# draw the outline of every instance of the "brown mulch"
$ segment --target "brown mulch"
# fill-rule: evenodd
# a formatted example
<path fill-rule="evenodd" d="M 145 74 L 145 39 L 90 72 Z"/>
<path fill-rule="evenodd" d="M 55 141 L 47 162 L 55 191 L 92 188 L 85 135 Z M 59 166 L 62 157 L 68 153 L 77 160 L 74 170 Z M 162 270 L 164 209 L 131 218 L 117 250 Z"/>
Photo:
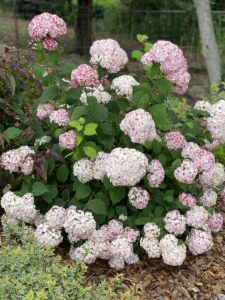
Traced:
<path fill-rule="evenodd" d="M 167 266 L 160 260 L 150 260 L 145 258 L 139 263 L 125 268 L 121 272 L 124 276 L 122 287 L 126 289 L 135 284 L 139 285 L 138 286 L 137 296 L 133 299 L 148 300 L 155 299 L 164 300 L 197 299 L 201 300 L 205 299 L 216 300 L 225 300 L 225 245 L 224 241 L 225 233 L 225 227 L 222 231 L 214 236 L 214 248 L 206 254 L 199 256 L 188 255 L 188 257 L 182 267 L 171 267 Z M 99 261 L 89 267 L 87 277 L 87 282 L 100 282 L 101 280 L 113 277 L 119 273 L 109 268 L 106 262 Z M 219 206 L 217 211 L 222 211 L 225 218 L 225 207 L 221 205 Z"/>

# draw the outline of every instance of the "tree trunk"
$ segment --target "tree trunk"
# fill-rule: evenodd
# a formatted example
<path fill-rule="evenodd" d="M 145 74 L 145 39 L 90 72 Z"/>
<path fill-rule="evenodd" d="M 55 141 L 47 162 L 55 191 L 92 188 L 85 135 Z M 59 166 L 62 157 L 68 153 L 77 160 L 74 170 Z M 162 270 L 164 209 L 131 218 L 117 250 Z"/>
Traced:
<path fill-rule="evenodd" d="M 214 82 L 219 82 L 221 79 L 221 65 L 219 53 L 217 44 L 213 25 L 210 5 L 208 0 L 194 0 L 194 2 L 196 9 L 199 29 L 200 33 L 202 48 L 202 53 L 205 60 L 208 74 L 209 78 L 210 84 Z"/>
<path fill-rule="evenodd" d="M 92 28 L 91 24 L 92 20 L 92 0 L 78 0 L 78 9 L 77 16 L 75 24 L 75 33 L 76 37 L 75 44 L 75 49 L 76 53 L 83 55 L 88 55 L 89 53 L 89 49 L 91 45 L 92 41 Z"/>

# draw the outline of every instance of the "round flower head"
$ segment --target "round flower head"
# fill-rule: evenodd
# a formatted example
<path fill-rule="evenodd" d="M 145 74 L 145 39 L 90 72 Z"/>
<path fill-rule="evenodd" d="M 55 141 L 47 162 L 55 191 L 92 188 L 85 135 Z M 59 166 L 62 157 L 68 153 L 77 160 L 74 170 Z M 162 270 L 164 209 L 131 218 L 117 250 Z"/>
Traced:
<path fill-rule="evenodd" d="M 180 235 L 183 234 L 186 228 L 186 221 L 184 216 L 180 214 L 181 213 L 177 210 L 174 210 L 167 213 L 164 219 L 165 227 L 166 230 L 170 233 L 172 233 L 176 235 Z"/>
<path fill-rule="evenodd" d="M 138 230 L 134 230 L 134 229 L 129 227 L 125 227 L 123 230 L 122 236 L 124 237 L 132 243 L 133 243 L 139 238 L 140 232 Z"/>
<path fill-rule="evenodd" d="M 160 241 L 160 248 L 163 260 L 165 264 L 173 266 L 178 266 L 182 265 L 186 257 L 186 248 L 185 244 L 179 245 L 178 244 L 178 240 L 175 236 L 171 234 L 166 234 Z"/>
<path fill-rule="evenodd" d="M 199 199 L 199 203 L 204 206 L 214 206 L 216 204 L 217 200 L 217 194 L 214 190 L 210 189 L 206 189 L 203 194 Z"/>
<path fill-rule="evenodd" d="M 118 221 L 113 219 L 114 220 L 109 221 L 109 223 L 101 226 L 100 230 L 103 235 L 107 241 L 112 241 L 118 237 L 119 236 L 123 234 L 123 227 L 122 223 Z"/>
<path fill-rule="evenodd" d="M 149 258 L 159 258 L 161 254 L 160 250 L 159 243 L 158 239 L 154 238 L 148 239 L 150 238 L 144 237 L 140 239 L 140 245 L 146 252 Z"/>
<path fill-rule="evenodd" d="M 150 199 L 149 193 L 144 189 L 140 187 L 134 187 L 132 188 L 131 188 L 128 194 L 128 198 L 130 203 L 136 208 L 139 209 L 143 209 L 147 206 Z"/>
<path fill-rule="evenodd" d="M 160 228 L 154 223 L 146 223 L 143 228 L 144 230 L 145 237 L 149 238 L 150 239 L 154 238 L 158 238 L 160 234 Z"/>
<path fill-rule="evenodd" d="M 209 102 L 205 101 L 197 101 L 194 106 L 194 109 L 205 111 L 210 113 L 211 108 L 211 104 Z"/>
<path fill-rule="evenodd" d="M 128 62 L 128 58 L 126 53 L 115 40 L 111 39 L 101 39 L 103 40 L 98 40 L 93 43 L 90 49 L 90 53 L 91 57 L 90 62 L 91 64 L 98 65 L 98 64 L 102 67 L 106 69 L 111 73 L 116 73 L 123 69 L 127 62 Z"/>
<path fill-rule="evenodd" d="M 108 153 L 100 152 L 99 151 L 93 165 L 93 175 L 94 179 L 102 181 L 104 177 L 106 174 L 106 169 L 105 169 L 107 158 L 108 160 Z"/>
<path fill-rule="evenodd" d="M 179 199 L 181 203 L 185 206 L 190 207 L 192 207 L 196 205 L 196 198 L 190 194 L 183 193 L 179 195 Z"/>
<path fill-rule="evenodd" d="M 51 38 L 45 38 L 42 40 L 42 44 L 44 48 L 45 49 L 51 52 L 51 51 L 55 51 L 58 47 L 58 44 L 56 40 Z"/>
<path fill-rule="evenodd" d="M 96 229 L 96 223 L 92 214 L 93 213 L 78 210 L 77 212 L 76 207 L 72 206 L 71 207 L 67 209 L 65 219 L 64 228 L 67 234 L 68 234 L 68 238 L 71 243 L 76 242 L 80 240 L 88 239 Z"/>
<path fill-rule="evenodd" d="M 161 71 L 165 73 L 167 77 L 167 79 L 171 81 L 176 87 L 176 91 L 180 94 L 184 94 L 187 90 L 190 79 L 190 75 L 187 70 L 187 63 L 182 51 L 174 44 L 168 41 L 163 41 L 163 40 L 155 43 L 148 53 L 146 53 L 142 56 L 141 61 L 143 64 L 147 64 L 158 63 L 160 66 Z"/>
<path fill-rule="evenodd" d="M 38 225 L 36 230 L 34 234 L 37 240 L 41 247 L 49 247 L 54 248 L 56 247 L 62 242 L 63 238 L 61 234 L 61 231 L 58 231 L 54 229 L 52 229 L 46 224 L 41 224 L 39 225 Z"/>
<path fill-rule="evenodd" d="M 32 156 L 36 153 L 33 150 L 27 146 L 21 146 L 20 148 L 8 151 L 3 153 L 1 157 L 1 165 L 4 169 L 9 171 L 11 173 L 15 173 L 13 172 L 19 173 L 23 173 L 24 175 L 28 175 L 32 173 L 33 169 L 34 161 Z"/>
<path fill-rule="evenodd" d="M 198 173 L 198 170 L 194 163 L 189 160 L 183 160 L 183 161 L 180 167 L 177 167 L 174 172 L 174 175 L 177 180 L 178 181 L 182 183 L 191 184 L 193 183 Z"/>
<path fill-rule="evenodd" d="M 51 113 L 52 112 L 54 111 L 54 107 L 50 104 L 42 104 L 38 106 L 37 110 L 37 114 L 36 114 L 38 119 L 40 120 L 44 120 L 47 116 L 48 118 Z"/>
<path fill-rule="evenodd" d="M 64 133 L 59 136 L 59 145 L 62 147 L 60 148 L 72 150 L 75 147 L 76 143 L 76 135 L 74 131 L 72 130 L 69 131 Z"/>
<path fill-rule="evenodd" d="M 65 220 L 65 216 L 66 212 L 64 208 L 62 207 L 57 206 L 53 206 L 45 215 L 44 218 L 45 222 L 50 228 L 58 230 L 62 228 Z"/>
<path fill-rule="evenodd" d="M 63 126 L 67 125 L 70 121 L 70 118 L 68 112 L 64 109 L 60 109 L 52 111 L 50 115 L 49 116 L 50 121 L 55 123 L 59 125 L 59 126 Z"/>
<path fill-rule="evenodd" d="M 86 158 L 83 158 L 75 163 L 73 167 L 73 174 L 78 178 L 80 182 L 85 183 L 94 179 L 93 174 L 93 162 L 90 160 Z"/>
<path fill-rule="evenodd" d="M 92 96 L 95 97 L 98 103 L 102 103 L 104 104 L 108 103 L 111 99 L 111 95 L 107 92 L 105 91 L 103 86 L 101 84 L 96 88 L 90 88 L 83 90 L 83 91 L 80 97 L 80 100 L 83 104 L 88 105 L 87 98 Z"/>
<path fill-rule="evenodd" d="M 208 171 L 213 167 L 215 163 L 215 159 L 214 155 L 210 152 L 206 150 L 202 149 L 195 151 L 195 157 L 194 155 L 193 161 L 200 172 L 204 171 Z"/>
<path fill-rule="evenodd" d="M 183 158 L 185 158 L 194 159 L 196 154 L 200 149 L 201 151 L 201 149 L 196 143 L 190 142 L 186 144 L 182 150 L 181 154 Z"/>
<path fill-rule="evenodd" d="M 191 210 L 186 213 L 186 224 L 189 226 L 199 229 L 203 229 L 207 228 L 208 216 L 209 218 L 208 212 L 201 206 L 197 206 L 197 205 L 192 208 L 191 209 Z"/>
<path fill-rule="evenodd" d="M 71 246 L 69 253 L 71 259 L 84 262 L 86 264 L 91 264 L 95 262 L 97 258 L 96 248 L 94 243 L 90 241 L 86 241 L 82 246 L 78 247 Z"/>
<path fill-rule="evenodd" d="M 128 75 L 123 75 L 113 79 L 112 83 L 111 88 L 115 90 L 117 95 L 123 97 L 127 98 L 129 100 L 132 98 L 133 94 L 133 86 L 139 85 L 139 84 L 132 76 Z"/>
<path fill-rule="evenodd" d="M 198 255 L 208 251 L 212 248 L 213 244 L 213 241 L 212 236 L 210 232 L 202 231 L 203 230 L 192 229 L 186 240 L 186 243 L 190 252 L 194 255 Z"/>
<path fill-rule="evenodd" d="M 148 162 L 146 156 L 142 153 L 134 149 L 126 148 L 115 148 L 108 156 L 106 163 L 106 173 L 111 183 L 115 186 L 133 186 L 137 184 L 144 177 L 146 173 Z"/>
<path fill-rule="evenodd" d="M 24 196 L 20 197 L 14 194 L 14 193 L 10 191 L 6 193 L 2 197 L 1 201 L 1 205 L 3 209 L 4 209 L 7 216 L 8 217 L 18 221 L 22 221 L 27 223 L 31 223 L 33 224 L 38 214 L 38 212 L 36 209 L 34 202 L 34 198 L 32 194 L 30 193 L 25 194 Z"/>
<path fill-rule="evenodd" d="M 29 35 L 33 40 L 40 41 L 45 38 L 47 37 L 56 38 L 60 36 L 65 35 L 67 31 L 66 25 L 63 19 L 54 14 L 50 14 L 50 13 L 45 12 L 41 14 L 34 17 L 29 24 L 28 29 Z"/>
<path fill-rule="evenodd" d="M 223 165 L 219 163 L 215 163 L 212 168 L 208 171 L 203 172 L 199 177 L 200 184 L 203 186 L 210 187 L 215 187 L 220 185 L 224 183 L 225 179 L 225 174 L 224 167 Z"/>
<path fill-rule="evenodd" d="M 97 70 L 86 64 L 80 64 L 76 69 L 72 71 L 70 83 L 71 87 L 81 87 L 79 86 L 88 87 L 93 87 L 97 88 L 100 84 L 99 78 Z"/>
<path fill-rule="evenodd" d="M 218 232 L 222 229 L 223 223 L 223 216 L 219 213 L 213 213 L 213 215 L 209 217 L 208 223 L 208 227 L 210 231 L 214 232 Z"/>
<path fill-rule="evenodd" d="M 217 140 L 221 143 L 224 143 L 225 141 L 225 100 L 219 100 L 218 102 L 212 105 L 211 104 L 210 112 L 209 110 L 210 116 L 206 118 L 205 117 L 206 122 L 206 126 L 210 133 L 211 133 L 213 140 Z"/>
<path fill-rule="evenodd" d="M 179 132 L 167 132 L 165 136 L 167 148 L 170 149 L 175 149 L 173 150 L 181 149 L 185 146 L 187 142 L 186 141 L 183 135 Z"/>
<path fill-rule="evenodd" d="M 154 121 L 149 113 L 140 108 L 130 112 L 126 114 L 124 118 L 121 122 L 120 124 L 120 128 L 125 134 L 129 136 L 132 142 L 135 143 L 143 144 L 147 141 L 151 141 L 158 137 L 157 136 L 157 135 Z"/>
<path fill-rule="evenodd" d="M 165 172 L 162 165 L 161 165 L 160 161 L 155 159 L 156 160 L 152 160 L 152 161 L 148 167 L 147 172 L 149 186 L 152 187 L 157 188 L 163 181 L 165 176 Z"/>

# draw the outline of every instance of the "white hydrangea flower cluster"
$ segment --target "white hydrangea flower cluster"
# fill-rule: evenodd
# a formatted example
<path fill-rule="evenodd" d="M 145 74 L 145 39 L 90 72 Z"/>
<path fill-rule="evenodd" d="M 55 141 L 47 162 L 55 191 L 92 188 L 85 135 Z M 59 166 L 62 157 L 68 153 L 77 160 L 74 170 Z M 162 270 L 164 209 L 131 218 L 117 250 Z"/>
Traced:
<path fill-rule="evenodd" d="M 212 105 L 209 103 L 205 101 L 199 101 L 195 104 L 195 108 L 200 110 L 207 111 L 210 115 L 211 116 L 205 118 L 206 126 L 210 133 L 211 133 L 213 140 L 219 141 L 221 143 L 225 143 L 225 100 L 219 100 L 219 101 Z"/>
<path fill-rule="evenodd" d="M 139 209 L 143 209 L 147 206 L 150 199 L 150 196 L 148 192 L 144 189 L 140 187 L 135 187 L 131 188 L 128 194 L 128 198 L 130 203 L 136 208 Z"/>
<path fill-rule="evenodd" d="M 92 213 L 78 210 L 75 206 L 70 206 L 67 210 L 64 224 L 64 228 L 68 236 L 69 241 L 72 243 L 76 242 L 80 240 L 88 239 L 91 234 L 95 231 L 96 227 L 96 223 Z"/>
<path fill-rule="evenodd" d="M 147 174 L 149 186 L 155 188 L 159 187 L 159 186 L 163 181 L 165 176 L 165 172 L 162 165 L 159 160 L 155 159 L 154 160 L 153 159 L 148 167 L 147 172 Z"/>
<path fill-rule="evenodd" d="M 41 247 L 49 247 L 54 248 L 56 247 L 62 242 L 63 238 L 61 231 L 55 229 L 50 227 L 50 226 L 45 223 L 41 223 L 43 224 L 38 225 L 35 231 L 34 235 Z"/>
<path fill-rule="evenodd" d="M 212 189 L 208 189 L 204 190 L 203 194 L 198 200 L 199 203 L 204 206 L 208 206 L 208 207 L 216 205 L 217 199 L 217 193 Z"/>
<path fill-rule="evenodd" d="M 121 122 L 120 124 L 120 128 L 125 134 L 129 136 L 132 142 L 135 143 L 143 144 L 147 141 L 151 141 L 159 138 L 156 132 L 155 123 L 150 114 L 144 110 L 140 108 L 132 111 L 126 114 L 124 118 Z"/>
<path fill-rule="evenodd" d="M 178 245 L 178 239 L 172 234 L 166 234 L 160 241 L 160 249 L 163 260 L 165 264 L 172 266 L 178 266 L 182 265 L 186 257 L 186 248 L 185 244 Z"/>
<path fill-rule="evenodd" d="M 114 79 L 113 79 L 112 83 L 111 88 L 115 90 L 117 95 L 121 97 L 124 97 L 129 100 L 132 98 L 133 94 L 133 86 L 136 86 L 140 84 L 131 76 L 129 75 L 122 75 L 118 77 Z"/>
<path fill-rule="evenodd" d="M 115 186 L 133 186 L 137 184 L 145 175 L 147 170 L 148 162 L 146 156 L 142 153 L 134 149 L 126 148 L 119 148 L 119 147 L 112 150 L 108 157 L 106 165 L 106 173 L 111 182 Z"/>
<path fill-rule="evenodd" d="M 8 218 L 21 222 L 24 222 L 33 224 L 38 214 L 38 212 L 36 209 L 34 202 L 34 198 L 32 194 L 28 193 L 21 197 L 18 196 L 14 193 L 10 191 L 6 193 L 2 197 L 1 201 L 1 205 L 5 211 Z"/>
<path fill-rule="evenodd" d="M 88 97 L 92 96 L 96 98 L 98 103 L 102 103 L 104 104 L 108 103 L 111 99 L 112 98 L 110 94 L 104 90 L 104 88 L 101 84 L 96 88 L 85 88 L 82 92 L 81 96 L 80 97 L 80 101 L 85 105 L 87 105 L 88 104 L 87 99 Z"/>
<path fill-rule="evenodd" d="M 34 143 L 34 146 L 39 146 L 49 143 L 51 141 L 51 137 L 49 136 L 43 136 L 43 137 L 36 139 Z"/>
<path fill-rule="evenodd" d="M 145 250 L 148 255 L 149 258 L 159 258 L 161 254 L 160 252 L 159 241 L 160 230 L 158 226 L 156 224 L 152 223 L 146 223 L 144 226 L 144 238 L 143 236 L 140 240 L 140 246 Z"/>
<path fill-rule="evenodd" d="M 94 179 L 102 181 L 104 177 L 106 174 L 106 166 L 109 154 L 101 151 L 97 155 L 95 161 L 93 161 L 87 158 L 84 158 L 76 162 L 73 167 L 73 174 L 83 183 L 89 182 L 90 181 Z"/>
<path fill-rule="evenodd" d="M 28 175 L 32 173 L 33 169 L 34 161 L 32 157 L 30 157 L 36 153 L 33 150 L 27 146 L 21 146 L 20 148 L 8 151 L 3 153 L 1 157 L 1 164 L 4 169 L 9 171 L 11 173 L 15 173 L 13 172 L 19 173 L 23 173 L 24 175 Z"/>

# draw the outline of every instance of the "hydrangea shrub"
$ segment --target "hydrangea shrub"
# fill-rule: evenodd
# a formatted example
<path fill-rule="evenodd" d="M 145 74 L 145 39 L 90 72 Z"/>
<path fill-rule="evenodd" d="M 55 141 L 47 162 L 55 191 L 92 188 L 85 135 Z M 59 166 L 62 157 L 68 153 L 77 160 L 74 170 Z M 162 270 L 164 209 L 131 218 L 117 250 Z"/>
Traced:
<path fill-rule="evenodd" d="M 150 259 L 162 257 L 165 263 L 172 266 L 180 265 L 184 262 L 188 249 L 193 255 L 202 254 L 213 247 L 212 233 L 220 231 L 223 221 L 221 214 L 216 212 L 214 208 L 218 198 L 224 198 L 224 188 L 225 176 L 224 166 L 215 157 L 209 144 L 222 143 L 225 126 L 222 117 L 224 99 L 211 106 L 209 103 L 197 103 L 195 108 L 190 107 L 181 115 L 177 114 L 170 104 L 177 101 L 176 94 L 184 94 L 188 87 L 190 77 L 186 60 L 181 50 L 169 41 L 159 41 L 153 45 L 148 42 L 146 36 L 138 35 L 138 40 L 142 43 L 145 52 L 134 50 L 132 55 L 143 67 L 143 75 L 124 75 L 128 57 L 126 53 L 115 40 L 109 39 L 95 41 L 90 50 L 90 65 L 61 64 L 60 57 L 63 49 L 56 46 L 50 48 L 45 46 L 46 38 L 54 39 L 66 33 L 63 21 L 53 15 L 46 20 L 46 14 L 34 17 L 29 26 L 29 32 L 37 52 L 37 62 L 33 67 L 33 72 L 44 88 L 44 92 L 33 106 L 29 125 L 23 129 L 33 133 L 25 139 L 15 138 L 15 148 L 2 154 L 1 161 L 2 169 L 10 173 L 16 179 L 11 191 L 5 190 L 1 203 L 10 222 L 25 222 L 32 225 L 36 239 L 42 247 L 48 246 L 53 248 L 63 243 L 69 242 L 71 247 L 69 253 L 72 259 L 79 259 L 88 264 L 93 263 L 97 258 L 108 260 L 110 267 L 121 269 L 127 264 L 134 264 L 140 259 L 142 251 L 146 251 Z"/>

